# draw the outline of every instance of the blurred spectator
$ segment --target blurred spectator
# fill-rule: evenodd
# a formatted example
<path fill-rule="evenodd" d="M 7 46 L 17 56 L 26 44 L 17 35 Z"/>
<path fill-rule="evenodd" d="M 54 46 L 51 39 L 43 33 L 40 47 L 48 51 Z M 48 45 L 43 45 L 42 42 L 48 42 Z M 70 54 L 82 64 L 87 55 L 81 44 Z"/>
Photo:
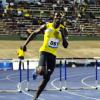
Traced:
<path fill-rule="evenodd" d="M 88 0 L 89 4 L 96 4 L 96 0 Z"/>
<path fill-rule="evenodd" d="M 47 1 L 45 0 L 39 0 L 43 3 L 45 3 Z"/>
<path fill-rule="evenodd" d="M 69 0 L 63 0 L 65 4 L 68 4 L 69 2 Z"/>
<path fill-rule="evenodd" d="M 100 0 L 96 0 L 96 4 L 99 5 L 100 5 Z"/>
<path fill-rule="evenodd" d="M 19 58 L 20 62 L 19 63 L 20 65 L 23 69 L 24 71 L 24 60 L 23 62 L 24 58 L 24 54 L 25 56 L 23 49 L 21 45 L 20 47 L 17 51 L 18 60 Z M 20 69 L 20 68 L 19 67 L 19 69 Z"/>
<path fill-rule="evenodd" d="M 17 8 L 17 15 L 18 17 L 22 17 L 23 15 L 23 8 Z"/>
<path fill-rule="evenodd" d="M 20 30 L 22 27 L 22 30 L 24 26 L 25 28 L 25 23 L 20 20 L 17 22 L 17 24 Z"/>
<path fill-rule="evenodd" d="M 56 0 L 46 0 L 46 3 L 56 3 Z"/>
<path fill-rule="evenodd" d="M 34 25 L 38 25 L 38 17 L 35 17 L 31 19 L 33 20 L 32 23 Z"/>
<path fill-rule="evenodd" d="M 79 6 L 79 13 L 80 11 L 81 18 L 85 18 L 86 16 L 86 11 L 88 7 L 89 6 L 85 3 Z"/>
<path fill-rule="evenodd" d="M 30 15 L 29 11 L 27 9 L 23 9 L 23 15 L 26 19 L 30 19 L 31 16 Z"/>
<path fill-rule="evenodd" d="M 38 21 L 39 26 L 40 25 L 45 24 L 45 22 L 41 19 L 43 18 L 39 18 Z"/>
<path fill-rule="evenodd" d="M 0 18 L 4 17 L 3 16 L 4 10 L 3 5 L 1 0 L 0 3 Z"/>
<path fill-rule="evenodd" d="M 48 19 L 51 23 L 53 20 L 53 18 L 54 14 L 50 14 L 49 18 Z"/>
<path fill-rule="evenodd" d="M 7 1 L 8 0 L 2 0 L 3 7 L 5 8 Z"/>
<path fill-rule="evenodd" d="M 52 6 L 54 11 L 55 10 L 57 6 L 57 4 L 53 4 Z"/>
<path fill-rule="evenodd" d="M 9 4 L 9 8 L 14 8 L 14 2 L 10 2 Z"/>
<path fill-rule="evenodd" d="M 1 0 L 0 3 L 0 8 L 3 8 L 3 5 Z"/>

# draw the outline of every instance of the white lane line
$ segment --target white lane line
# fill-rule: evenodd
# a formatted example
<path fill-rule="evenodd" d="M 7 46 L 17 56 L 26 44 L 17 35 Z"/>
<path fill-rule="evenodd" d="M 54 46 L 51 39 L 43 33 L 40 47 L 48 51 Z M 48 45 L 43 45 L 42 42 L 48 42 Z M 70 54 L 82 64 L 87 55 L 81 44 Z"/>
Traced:
<path fill-rule="evenodd" d="M 77 93 L 64 90 L 62 91 L 65 92 L 69 94 L 78 96 L 82 97 L 86 99 L 96 100 L 100 100 L 100 99 L 98 99 L 94 97 L 85 96 Z M 58 79 L 59 81 L 59 78 L 55 78 L 51 83 L 51 85 L 56 89 L 60 89 L 53 83 L 56 82 Z M 74 77 L 78 75 L 76 75 L 72 75 L 68 77 L 73 77 L 74 76 Z M 90 84 L 89 86 L 91 86 Z M 79 75 L 80 75 L 80 74 L 79 73 Z M 87 84 L 86 83 L 86 85 L 87 85 Z"/>
<path fill-rule="evenodd" d="M 96 86 L 91 85 L 86 83 L 85 80 L 87 80 L 89 78 L 93 77 L 95 75 L 92 75 L 85 77 L 81 80 L 82 84 L 86 85 L 84 86 L 93 87 L 94 88 Z M 94 82 L 95 82 L 95 85 L 98 85 L 96 83 L 96 79 Z"/>
<path fill-rule="evenodd" d="M 23 91 L 21 92 L 31 97 L 35 97 L 29 93 L 25 92 L 24 90 L 20 90 Z M 20 83 L 22 84 L 26 81 L 27 83 L 27 80 L 24 80 Z M 46 99 L 40 98 L 37 99 L 41 100 L 45 100 Z"/>

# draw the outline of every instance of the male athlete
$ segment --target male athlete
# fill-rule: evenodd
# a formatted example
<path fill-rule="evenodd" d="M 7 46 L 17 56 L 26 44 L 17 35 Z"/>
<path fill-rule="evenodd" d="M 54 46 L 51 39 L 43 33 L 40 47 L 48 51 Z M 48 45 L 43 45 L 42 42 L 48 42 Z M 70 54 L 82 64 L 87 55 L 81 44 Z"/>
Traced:
<path fill-rule="evenodd" d="M 22 66 L 24 71 L 24 61 L 23 63 L 24 58 L 24 54 L 23 47 L 21 45 L 20 47 L 17 51 L 18 59 L 22 62 L 19 62 L 19 66 L 23 65 Z"/>
<path fill-rule="evenodd" d="M 23 46 L 23 49 L 25 52 L 27 44 L 31 41 L 33 37 L 34 37 L 38 34 L 39 34 L 43 33 L 44 35 L 44 40 L 42 46 L 40 48 L 39 53 L 40 51 L 39 63 L 38 67 L 36 69 L 37 74 L 42 75 L 43 77 L 43 79 L 39 87 L 38 86 L 38 90 L 36 92 L 35 97 L 34 95 L 33 100 L 37 100 L 39 96 L 46 86 L 48 82 L 50 79 L 50 77 L 54 70 L 56 62 L 56 55 L 57 49 L 60 43 L 61 40 L 62 42 L 62 44 L 64 48 L 67 48 L 68 47 L 68 43 L 66 39 L 66 37 L 68 34 L 65 28 L 61 23 L 61 17 L 60 13 L 55 13 L 54 17 L 54 21 L 52 23 L 48 23 L 44 25 L 43 25 L 38 29 L 33 32 L 31 32 L 33 31 L 29 29 L 28 32 L 31 33 L 30 35 Z"/>

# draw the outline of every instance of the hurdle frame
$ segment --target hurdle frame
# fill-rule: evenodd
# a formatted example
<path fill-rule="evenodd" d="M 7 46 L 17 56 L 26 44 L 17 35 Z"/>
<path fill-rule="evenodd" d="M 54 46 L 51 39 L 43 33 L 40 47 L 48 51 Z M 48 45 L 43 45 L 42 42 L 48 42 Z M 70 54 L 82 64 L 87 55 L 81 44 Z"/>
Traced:
<path fill-rule="evenodd" d="M 20 83 L 19 81 L 16 87 L 16 89 L 0 89 L 0 93 L 17 93 L 17 92 L 21 93 L 21 80 L 22 80 L 20 76 L 19 75 L 20 81 Z M 2 63 L 3 61 L 8 62 L 14 63 L 13 62 L 13 60 L 11 59 L 2 59 Z M 20 73 L 21 75 L 21 65 L 17 66 L 19 67 Z M 4 71 L 8 70 L 5 68 L 6 69 L 1 69 Z M 19 62 L 20 65 L 20 61 L 18 60 L 15 61 Z M 1 59 L 0 58 L 0 60 L 1 60 Z M 13 71 L 13 68 L 12 69 Z"/>
<path fill-rule="evenodd" d="M 95 85 L 97 86 L 88 86 L 84 87 L 86 86 L 82 87 L 84 86 L 80 87 L 82 86 L 78 87 L 67 87 L 67 72 L 66 74 L 67 70 L 67 67 L 65 66 L 65 74 L 64 78 L 65 82 L 65 86 L 63 86 L 61 87 L 61 91 L 66 90 L 95 90 L 99 89 L 98 86 L 98 59 L 100 59 L 100 57 L 95 57 L 91 58 L 81 58 L 81 59 L 86 59 L 87 61 L 87 59 L 91 59 L 95 61 Z M 70 58 L 71 59 L 73 63 L 73 59 L 80 59 L 78 58 Z M 65 60 L 65 64 L 66 66 L 66 61 L 68 58 L 63 58 L 61 59 L 67 59 Z M 62 76 L 61 74 L 60 76 Z M 60 67 L 60 69 L 61 69 L 61 68 Z"/>
<path fill-rule="evenodd" d="M 37 89 L 30 89 L 29 86 L 29 80 L 30 82 L 29 75 L 29 60 L 27 60 L 27 85 L 25 89 L 27 91 L 37 91 Z M 56 88 L 52 89 L 44 89 L 44 91 L 61 91 L 61 88 L 55 89 Z"/>

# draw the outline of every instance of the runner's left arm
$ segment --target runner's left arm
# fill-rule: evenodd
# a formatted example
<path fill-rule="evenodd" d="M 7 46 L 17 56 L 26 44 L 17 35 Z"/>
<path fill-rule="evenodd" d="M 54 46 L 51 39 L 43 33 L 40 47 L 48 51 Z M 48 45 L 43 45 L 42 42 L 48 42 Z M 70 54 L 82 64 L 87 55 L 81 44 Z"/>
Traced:
<path fill-rule="evenodd" d="M 62 41 L 62 44 L 64 48 L 67 48 L 68 46 L 68 30 L 67 32 L 66 28 L 61 28 Z"/>

